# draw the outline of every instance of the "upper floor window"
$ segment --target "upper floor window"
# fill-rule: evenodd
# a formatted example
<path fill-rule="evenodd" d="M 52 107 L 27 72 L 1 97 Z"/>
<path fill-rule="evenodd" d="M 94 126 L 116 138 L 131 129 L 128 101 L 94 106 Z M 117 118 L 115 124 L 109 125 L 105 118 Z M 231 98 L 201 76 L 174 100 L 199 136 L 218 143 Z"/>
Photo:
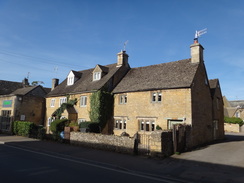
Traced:
<path fill-rule="evenodd" d="M 160 92 L 153 92 L 152 95 L 152 102 L 161 102 L 162 100 L 162 93 Z"/>
<path fill-rule="evenodd" d="M 101 72 L 94 72 L 93 75 L 93 81 L 100 80 L 101 78 Z"/>
<path fill-rule="evenodd" d="M 74 76 L 69 76 L 67 79 L 67 85 L 73 85 L 74 83 Z"/>
<path fill-rule="evenodd" d="M 54 107 L 55 105 L 55 99 L 51 99 L 50 106 L 50 107 Z"/>
<path fill-rule="evenodd" d="M 60 106 L 63 104 L 61 103 L 66 103 L 67 101 L 67 97 L 62 97 L 64 98 L 60 98 L 59 105 Z"/>
<path fill-rule="evenodd" d="M 126 104 L 127 102 L 127 95 L 120 95 L 119 98 L 119 103 L 122 104 Z"/>
<path fill-rule="evenodd" d="M 84 107 L 87 106 L 87 96 L 81 96 L 80 99 L 80 107 Z"/>

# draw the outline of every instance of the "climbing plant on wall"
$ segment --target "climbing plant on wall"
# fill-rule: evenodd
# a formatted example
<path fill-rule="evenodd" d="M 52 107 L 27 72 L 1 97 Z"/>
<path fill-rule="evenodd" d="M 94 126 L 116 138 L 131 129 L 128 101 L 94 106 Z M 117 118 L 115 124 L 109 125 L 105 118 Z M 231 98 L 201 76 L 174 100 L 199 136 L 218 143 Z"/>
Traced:
<path fill-rule="evenodd" d="M 101 127 L 104 128 L 109 118 L 111 117 L 113 109 L 113 95 L 110 93 L 103 90 L 99 90 L 95 92 L 90 96 L 90 107 L 89 116 L 91 121 L 94 122 L 98 122 Z"/>
<path fill-rule="evenodd" d="M 77 104 L 77 98 L 73 99 L 74 100 L 70 99 L 70 98 L 69 94 L 67 97 L 67 101 L 66 103 L 62 103 L 60 107 L 55 110 L 52 115 L 53 116 L 57 117 L 56 118 L 56 119 L 60 119 L 62 114 L 68 107 L 72 107 Z"/>

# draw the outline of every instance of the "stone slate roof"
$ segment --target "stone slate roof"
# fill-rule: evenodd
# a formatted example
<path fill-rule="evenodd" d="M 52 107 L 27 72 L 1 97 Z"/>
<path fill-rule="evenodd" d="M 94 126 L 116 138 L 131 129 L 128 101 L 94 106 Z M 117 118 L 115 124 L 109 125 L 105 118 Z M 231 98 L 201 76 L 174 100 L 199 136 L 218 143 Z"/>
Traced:
<path fill-rule="evenodd" d="M 36 88 L 40 86 L 28 86 L 30 87 L 26 87 L 18 89 L 13 92 L 12 93 L 12 94 L 17 95 L 26 95 L 27 94 Z"/>
<path fill-rule="evenodd" d="M 16 90 L 20 88 L 23 88 L 23 86 L 22 82 L 14 82 L 10 81 L 0 80 L 0 95 L 6 95 L 10 94 Z"/>
<path fill-rule="evenodd" d="M 244 100 L 232 100 L 234 101 L 229 101 L 229 102 L 231 106 L 232 107 L 237 107 L 244 108 Z"/>
<path fill-rule="evenodd" d="M 184 60 L 176 61 L 143 67 L 133 68 L 129 71 L 119 84 L 117 85 L 113 91 L 113 93 L 120 93 L 127 92 L 144 91 L 161 89 L 180 88 L 190 87 L 192 83 L 198 67 L 200 65 L 197 63 L 191 63 L 191 59 L 186 59 Z"/>
<path fill-rule="evenodd" d="M 107 74 L 103 76 L 100 80 L 96 81 L 93 81 L 93 73 L 94 68 L 86 70 L 79 71 L 75 71 L 79 73 L 80 73 L 81 78 L 77 80 L 73 85 L 69 86 L 67 84 L 67 78 L 59 85 L 53 90 L 49 93 L 48 93 L 47 97 L 55 96 L 59 96 L 68 94 L 81 93 L 91 92 L 92 91 L 101 89 L 112 77 L 119 69 L 121 67 L 116 67 L 117 65 L 117 63 L 113 64 L 107 65 L 105 66 L 101 66 L 104 68 L 103 69 L 107 70 Z"/>

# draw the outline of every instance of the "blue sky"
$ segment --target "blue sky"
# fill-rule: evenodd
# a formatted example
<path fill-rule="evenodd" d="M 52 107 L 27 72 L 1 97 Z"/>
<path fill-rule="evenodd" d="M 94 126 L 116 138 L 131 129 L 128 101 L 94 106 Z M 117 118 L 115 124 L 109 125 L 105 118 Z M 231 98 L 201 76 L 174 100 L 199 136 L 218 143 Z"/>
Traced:
<path fill-rule="evenodd" d="M 129 55 L 129 62 L 132 67 L 139 67 L 190 58 L 190 46 L 193 42 L 195 31 L 207 28 L 207 33 L 200 37 L 199 41 L 205 49 L 204 57 L 209 79 L 219 78 L 223 94 L 230 100 L 244 100 L 244 86 L 243 82 L 244 70 L 244 0 L 184 0 L 65 0 L 0 0 L 0 80 L 21 81 L 29 75 L 29 81 L 43 81 L 45 87 L 51 87 L 51 78 L 58 78 L 63 81 L 70 70 L 82 70 L 94 67 L 98 64 L 105 65 L 116 62 L 118 52 L 122 51 L 124 42 L 128 40 L 126 50 Z"/>

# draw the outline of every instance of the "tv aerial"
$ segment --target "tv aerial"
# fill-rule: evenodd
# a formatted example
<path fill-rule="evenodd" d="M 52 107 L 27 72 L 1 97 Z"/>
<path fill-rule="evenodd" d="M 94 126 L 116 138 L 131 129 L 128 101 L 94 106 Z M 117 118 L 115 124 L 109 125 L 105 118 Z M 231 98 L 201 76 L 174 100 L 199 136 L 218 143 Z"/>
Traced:
<path fill-rule="evenodd" d="M 127 41 L 129 40 L 125 41 L 124 46 L 124 50 L 122 51 L 126 51 L 126 45 L 127 45 L 129 41 Z"/>
<path fill-rule="evenodd" d="M 198 31 L 196 30 L 194 41 L 197 43 L 198 42 L 198 38 L 202 35 L 206 33 L 207 33 L 207 28 L 203 29 Z"/>

